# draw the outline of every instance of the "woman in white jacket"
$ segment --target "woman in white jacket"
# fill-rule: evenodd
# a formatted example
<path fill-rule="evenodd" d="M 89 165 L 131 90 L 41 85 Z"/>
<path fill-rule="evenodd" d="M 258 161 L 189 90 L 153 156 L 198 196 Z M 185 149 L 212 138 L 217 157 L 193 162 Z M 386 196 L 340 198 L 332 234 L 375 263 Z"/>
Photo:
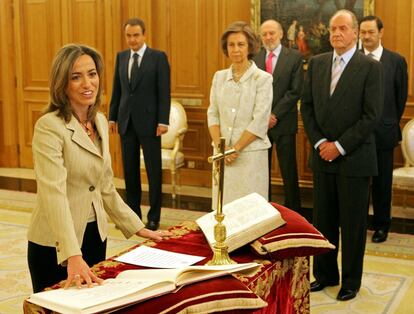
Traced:
<path fill-rule="evenodd" d="M 208 124 L 211 137 L 216 149 L 221 137 L 226 137 L 226 148 L 234 148 L 238 153 L 227 157 L 225 170 L 223 204 L 224 204 L 253 192 L 257 192 L 268 200 L 268 150 L 270 143 L 267 134 L 273 93 L 272 86 L 272 76 L 268 73 L 259 69 L 251 59 L 257 52 L 259 48 L 259 40 L 251 28 L 244 22 L 235 22 L 228 27 L 222 35 L 221 42 L 223 52 L 232 62 L 231 66 L 227 69 L 216 72 L 213 79 L 210 95 L 210 105 L 208 109 Z M 217 187 L 213 176 L 213 209 L 216 205 Z"/>

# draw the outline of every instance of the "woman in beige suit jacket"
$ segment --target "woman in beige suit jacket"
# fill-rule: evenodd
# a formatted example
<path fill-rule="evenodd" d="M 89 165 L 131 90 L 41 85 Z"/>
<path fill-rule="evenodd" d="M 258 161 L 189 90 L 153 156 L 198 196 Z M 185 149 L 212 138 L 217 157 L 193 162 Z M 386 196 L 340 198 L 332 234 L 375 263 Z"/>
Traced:
<path fill-rule="evenodd" d="M 127 238 L 134 234 L 160 241 L 169 232 L 154 232 L 145 228 L 138 216 L 124 203 L 114 187 L 109 148 L 108 124 L 104 115 L 98 112 L 102 87 L 101 81 L 103 66 L 100 54 L 92 48 L 82 45 L 69 44 L 63 47 L 56 56 L 52 66 L 50 85 L 50 103 L 45 114 L 36 122 L 33 139 L 33 155 L 37 186 L 37 203 L 32 215 L 28 233 L 28 261 L 34 291 L 37 292 L 67 277 L 66 288 L 74 281 L 80 287 L 83 282 L 90 286 L 93 282 L 102 283 L 101 279 L 91 272 L 90 266 L 105 259 L 106 247 L 106 240 L 108 232 L 107 213 Z"/>
<path fill-rule="evenodd" d="M 239 153 L 226 157 L 226 163 L 224 185 L 223 204 L 251 193 L 256 192 L 268 199 L 268 163 L 267 150 L 270 146 L 270 142 L 267 136 L 268 122 L 270 117 L 272 100 L 272 76 L 268 73 L 259 69 L 251 59 L 258 50 L 259 42 L 252 29 L 245 22 L 235 22 L 227 28 L 221 39 L 223 52 L 233 62 L 230 68 L 216 72 L 213 79 L 210 95 L 210 105 L 208 109 L 208 124 L 213 143 L 217 146 L 221 137 L 225 137 L 227 146 L 235 149 Z M 216 205 L 217 185 L 213 180 L 213 209 Z"/>

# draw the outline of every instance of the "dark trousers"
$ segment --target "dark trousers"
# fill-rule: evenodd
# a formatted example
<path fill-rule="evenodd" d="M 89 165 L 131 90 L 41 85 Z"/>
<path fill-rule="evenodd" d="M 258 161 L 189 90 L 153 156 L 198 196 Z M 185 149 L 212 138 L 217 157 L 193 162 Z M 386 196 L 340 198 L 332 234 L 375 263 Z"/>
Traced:
<path fill-rule="evenodd" d="M 363 262 L 366 239 L 367 213 L 367 208 L 369 192 L 369 177 L 350 177 L 327 173 L 317 172 L 313 174 L 314 190 L 314 202 L 313 223 L 318 230 L 337 248 L 327 253 L 314 257 L 313 273 L 316 280 L 322 284 L 335 285 L 339 283 L 339 272 L 337 260 L 339 241 L 339 233 L 341 237 L 342 267 L 342 287 L 346 289 L 360 289 L 361 281 L 363 270 Z"/>
<path fill-rule="evenodd" d="M 269 138 L 272 144 L 275 143 L 275 146 L 281 174 L 283 182 L 285 201 L 284 205 L 289 208 L 298 211 L 301 207 L 300 192 L 298 180 L 298 176 L 296 154 L 296 135 L 292 134 L 272 136 L 269 133 Z M 271 200 L 271 173 L 272 153 L 273 145 L 269 150 L 269 200 Z"/>
<path fill-rule="evenodd" d="M 32 282 L 33 290 L 35 293 L 43 290 L 47 287 L 51 286 L 67 278 L 67 268 L 62 266 L 57 263 L 56 247 L 43 246 L 29 241 L 27 255 L 29 268 Z M 81 249 L 83 258 L 90 267 L 99 262 L 105 260 L 106 254 L 106 240 L 102 242 L 98 229 L 97 222 L 92 222 L 87 224 L 86 230 L 84 235 L 83 242 Z"/>
<path fill-rule="evenodd" d="M 153 136 L 140 136 L 135 130 L 130 121 L 125 134 L 121 135 L 121 140 L 124 174 L 126 189 L 126 202 L 137 214 L 142 219 L 141 208 L 141 193 L 142 195 L 140 172 L 140 145 L 142 147 L 149 186 L 149 193 L 150 209 L 147 217 L 149 221 L 160 222 L 162 187 L 161 148 L 161 137 Z"/>
<path fill-rule="evenodd" d="M 391 224 L 391 213 L 392 191 L 393 154 L 393 149 L 388 149 L 386 150 L 377 150 L 378 172 L 377 176 L 372 177 L 372 199 L 374 216 L 373 217 L 373 226 L 375 230 L 382 229 L 388 231 Z"/>

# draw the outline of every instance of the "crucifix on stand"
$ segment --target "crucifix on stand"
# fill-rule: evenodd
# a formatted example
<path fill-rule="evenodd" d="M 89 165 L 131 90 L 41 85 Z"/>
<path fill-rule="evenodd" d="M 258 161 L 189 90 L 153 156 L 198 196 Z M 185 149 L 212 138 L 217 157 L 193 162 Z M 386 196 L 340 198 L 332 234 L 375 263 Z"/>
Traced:
<path fill-rule="evenodd" d="M 236 263 L 229 257 L 227 244 L 225 244 L 226 236 L 226 228 L 223 222 L 225 216 L 222 211 L 223 199 L 224 181 L 225 159 L 228 156 L 238 152 L 234 149 L 232 149 L 225 151 L 225 138 L 221 137 L 220 142 L 218 148 L 219 152 L 216 154 L 208 158 L 209 163 L 214 163 L 217 170 L 217 172 L 212 175 L 218 175 L 219 179 L 218 178 L 217 208 L 215 216 L 217 223 L 214 228 L 214 237 L 216 242 L 213 248 L 213 258 L 205 264 L 209 265 L 221 265 L 234 264 Z"/>

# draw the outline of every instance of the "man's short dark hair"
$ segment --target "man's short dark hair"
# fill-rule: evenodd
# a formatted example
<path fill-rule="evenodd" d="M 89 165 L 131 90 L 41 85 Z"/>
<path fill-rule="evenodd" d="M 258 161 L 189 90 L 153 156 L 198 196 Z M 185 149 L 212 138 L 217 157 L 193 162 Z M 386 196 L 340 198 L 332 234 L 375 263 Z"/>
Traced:
<path fill-rule="evenodd" d="M 380 32 L 383 27 L 383 23 L 382 20 L 378 17 L 373 15 L 369 15 L 364 17 L 360 20 L 359 26 L 362 22 L 371 21 L 375 21 L 378 29 Z"/>
<path fill-rule="evenodd" d="M 145 34 L 145 24 L 143 20 L 138 18 L 131 18 L 127 20 L 124 25 L 124 29 L 125 29 L 127 25 L 134 26 L 138 25 L 139 26 L 140 26 L 142 30 L 142 34 Z"/>

